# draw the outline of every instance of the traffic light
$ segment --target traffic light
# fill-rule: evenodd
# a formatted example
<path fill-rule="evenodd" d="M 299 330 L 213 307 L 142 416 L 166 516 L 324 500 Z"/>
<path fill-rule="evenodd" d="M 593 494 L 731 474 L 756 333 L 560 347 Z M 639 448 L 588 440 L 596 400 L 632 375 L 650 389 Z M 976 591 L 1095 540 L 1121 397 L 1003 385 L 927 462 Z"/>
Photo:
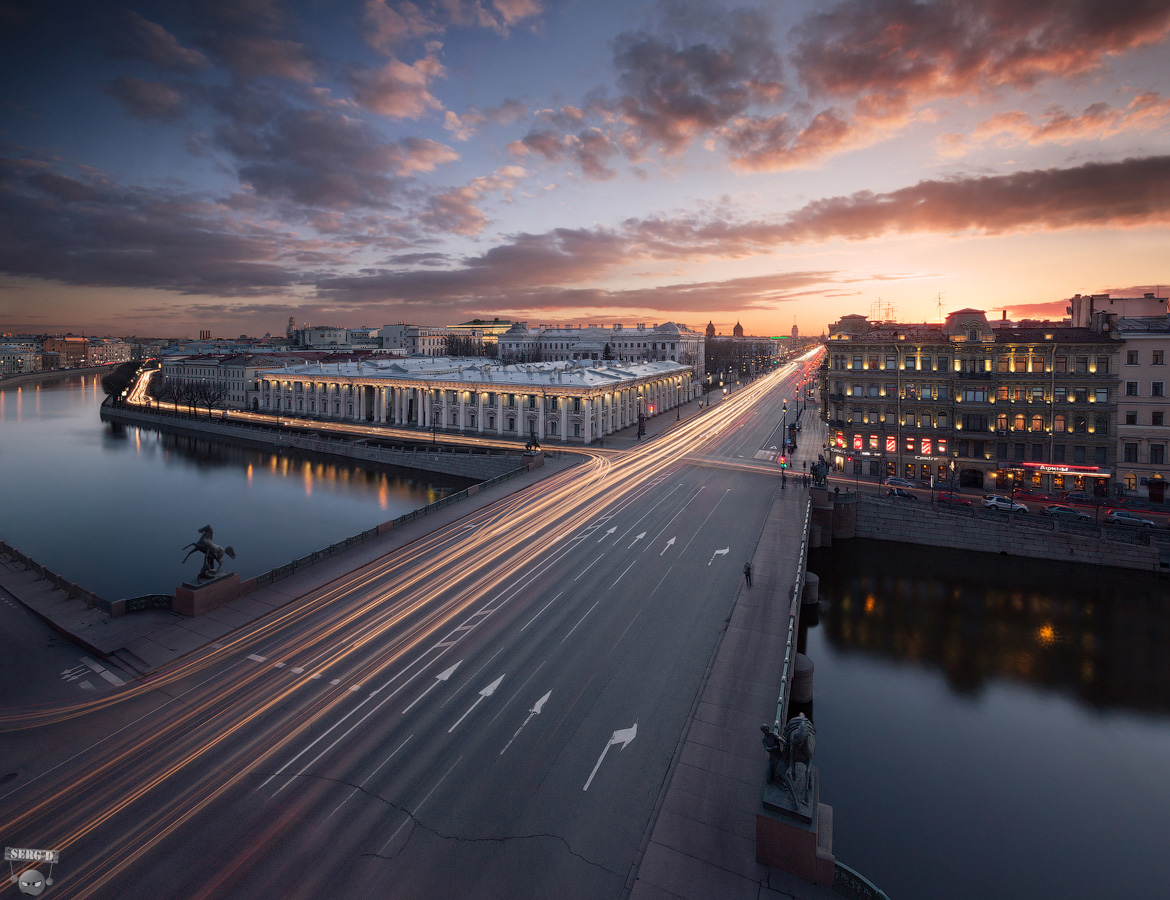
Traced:
<path fill-rule="evenodd" d="M 779 464 L 782 469 L 787 469 L 788 465 L 787 457 L 784 455 L 779 456 Z"/>

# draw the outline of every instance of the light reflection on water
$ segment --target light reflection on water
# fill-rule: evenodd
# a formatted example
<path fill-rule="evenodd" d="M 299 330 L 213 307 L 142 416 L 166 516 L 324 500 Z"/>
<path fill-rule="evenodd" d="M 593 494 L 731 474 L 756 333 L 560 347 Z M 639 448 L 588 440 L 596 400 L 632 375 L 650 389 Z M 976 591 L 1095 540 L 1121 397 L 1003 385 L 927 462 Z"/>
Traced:
<path fill-rule="evenodd" d="M 244 577 L 259 574 L 465 488 L 465 480 L 399 470 L 360 467 L 309 454 L 280 455 L 100 423 L 97 409 L 104 395 L 96 378 L 0 391 L 0 537 L 54 571 L 107 599 L 170 591 L 199 572 L 195 556 L 182 566 L 180 547 L 196 539 L 199 526 L 213 524 L 216 542 L 233 545 L 238 555 L 233 568 Z"/>
<path fill-rule="evenodd" d="M 820 576 L 821 622 L 808 633 L 808 651 L 814 662 L 818 765 L 822 773 L 822 800 L 833 807 L 836 856 L 870 877 L 894 898 L 1164 897 L 1170 880 L 1170 779 L 1165 775 L 1170 752 L 1170 584 L 1148 575 L 854 539 L 811 552 L 809 569 Z"/>

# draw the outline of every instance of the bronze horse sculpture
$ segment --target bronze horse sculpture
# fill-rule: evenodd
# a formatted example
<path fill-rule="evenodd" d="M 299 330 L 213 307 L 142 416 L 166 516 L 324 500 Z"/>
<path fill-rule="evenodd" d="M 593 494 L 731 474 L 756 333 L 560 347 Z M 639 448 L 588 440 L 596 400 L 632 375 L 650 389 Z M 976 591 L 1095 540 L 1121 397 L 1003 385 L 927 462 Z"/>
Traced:
<path fill-rule="evenodd" d="M 761 725 L 764 746 L 769 751 L 768 782 L 780 782 L 788 790 L 794 805 L 799 806 L 808 802 L 812 783 L 812 760 L 815 747 L 815 729 L 812 722 L 800 713 L 785 725 L 782 736 L 765 725 Z M 803 795 L 798 799 L 794 783 L 797 763 L 804 764 Z"/>
<path fill-rule="evenodd" d="M 199 529 L 201 536 L 197 542 L 187 545 L 183 549 L 191 548 L 184 559 L 183 564 L 193 553 L 200 552 L 204 553 L 204 563 L 199 575 L 199 579 L 211 579 L 222 566 L 224 554 L 235 560 L 236 556 L 234 549 L 230 546 L 222 547 L 213 542 L 213 529 L 209 524 Z"/>

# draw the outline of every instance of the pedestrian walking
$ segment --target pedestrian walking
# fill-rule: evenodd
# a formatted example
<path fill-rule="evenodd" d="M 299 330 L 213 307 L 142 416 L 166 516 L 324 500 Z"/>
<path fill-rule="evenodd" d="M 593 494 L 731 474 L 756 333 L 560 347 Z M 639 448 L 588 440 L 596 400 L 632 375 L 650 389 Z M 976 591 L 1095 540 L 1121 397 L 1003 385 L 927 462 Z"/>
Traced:
<path fill-rule="evenodd" d="M 782 473 L 782 489 L 786 489 L 786 474 L 783 470 Z"/>
<path fill-rule="evenodd" d="M 743 570 L 747 587 L 752 587 L 752 567 L 749 561 L 744 564 Z"/>

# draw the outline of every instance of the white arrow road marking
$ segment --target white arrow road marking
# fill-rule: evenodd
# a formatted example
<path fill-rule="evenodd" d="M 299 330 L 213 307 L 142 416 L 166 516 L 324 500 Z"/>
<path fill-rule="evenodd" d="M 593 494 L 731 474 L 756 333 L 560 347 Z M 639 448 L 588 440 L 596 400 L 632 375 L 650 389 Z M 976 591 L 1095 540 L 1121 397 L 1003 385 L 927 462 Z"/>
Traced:
<path fill-rule="evenodd" d="M 462 662 L 462 659 L 450 667 L 437 675 L 434 682 L 428 686 L 418 698 L 402 711 L 403 716 L 415 705 L 428 695 L 427 694 L 441 683 L 448 681 Z"/>
<path fill-rule="evenodd" d="M 676 539 L 673 535 L 668 541 L 665 546 L 663 550 L 661 551 L 660 556 L 664 555 L 667 550 L 676 543 Z"/>
<path fill-rule="evenodd" d="M 716 557 L 725 555 L 729 554 L 730 547 L 721 549 L 715 551 L 708 565 L 710 567 L 714 561 Z"/>
<path fill-rule="evenodd" d="M 615 731 L 606 746 L 603 750 L 594 768 L 584 786 L 582 791 L 587 791 L 592 781 L 607 753 L 609 748 L 616 744 L 621 744 L 622 751 L 636 736 L 637 730 L 637 722 L 629 728 Z"/>
<path fill-rule="evenodd" d="M 597 543 L 604 542 L 605 538 L 613 534 L 617 531 L 617 527 L 613 526 L 608 530 L 604 533 L 602 537 Z"/>
<path fill-rule="evenodd" d="M 533 717 L 540 714 L 543 707 L 552 694 L 550 690 L 538 700 L 534 706 L 529 712 L 528 716 L 516 731 L 513 736 L 500 752 L 500 756 L 507 750 L 523 729 Z"/>
<path fill-rule="evenodd" d="M 480 691 L 479 695 L 475 701 L 471 706 L 449 730 L 448 733 L 452 733 L 455 729 L 476 707 L 484 698 L 492 696 L 504 678 L 504 675 L 502 675 Z"/>
<path fill-rule="evenodd" d="M 627 549 L 631 549 L 637 542 L 645 537 L 646 533 L 647 532 L 643 532 L 635 536 L 634 540 Z"/>

